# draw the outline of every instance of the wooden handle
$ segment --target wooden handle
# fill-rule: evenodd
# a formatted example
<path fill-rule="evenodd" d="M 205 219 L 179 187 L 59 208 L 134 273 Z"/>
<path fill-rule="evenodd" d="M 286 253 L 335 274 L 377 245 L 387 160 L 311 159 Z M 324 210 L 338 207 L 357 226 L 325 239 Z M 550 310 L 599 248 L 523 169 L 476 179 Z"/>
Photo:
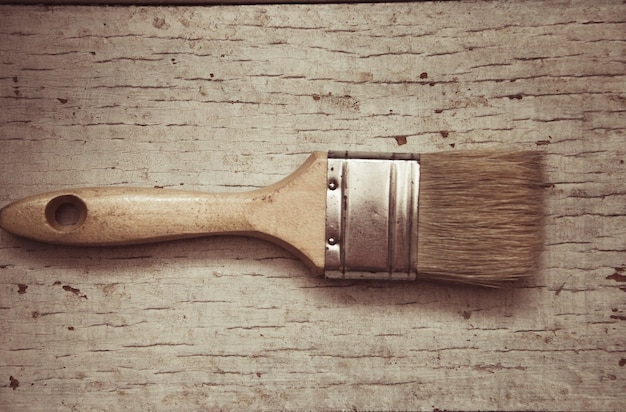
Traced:
<path fill-rule="evenodd" d="M 84 188 L 57 191 L 33 196 L 14 203 L 2 210 L 2 224 L 5 229 L 19 235 L 50 243 L 85 245 L 121 245 L 212 234 L 253 232 L 243 213 L 245 204 L 251 200 L 239 194 L 208 194 L 156 189 L 128 188 Z"/>
<path fill-rule="evenodd" d="M 288 249 L 321 272 L 324 266 L 324 248 L 326 181 L 326 154 L 316 152 L 295 172 L 276 184 L 254 191 L 242 193 L 209 193 L 155 189 L 129 188 L 87 188 L 62 190 L 29 197 L 8 205 L 0 211 L 0 227 L 17 235 L 49 243 L 80 245 L 123 245 L 209 235 L 239 234 L 267 239 Z"/>

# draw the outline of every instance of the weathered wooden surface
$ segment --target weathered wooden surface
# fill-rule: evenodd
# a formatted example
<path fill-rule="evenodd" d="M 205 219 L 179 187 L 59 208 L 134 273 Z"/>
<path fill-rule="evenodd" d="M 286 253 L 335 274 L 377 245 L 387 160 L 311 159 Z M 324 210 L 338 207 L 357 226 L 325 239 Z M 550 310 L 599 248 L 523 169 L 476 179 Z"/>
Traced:
<path fill-rule="evenodd" d="M 545 150 L 548 166 L 546 241 L 541 270 L 529 282 L 509 290 L 487 290 L 436 285 L 329 281 L 312 276 L 298 259 L 265 242 L 232 237 L 190 240 L 137 247 L 87 249 L 45 245 L 0 233 L 0 410 L 50 410 L 383 409 L 623 410 L 626 406 L 626 115 L 625 61 L 626 6 L 616 1 L 572 2 L 473 2 L 347 5 L 166 8 L 0 7 L 0 204 L 61 187 L 128 185 L 233 192 L 267 185 L 290 173 L 314 150 L 436 151 L 493 147 Z"/>

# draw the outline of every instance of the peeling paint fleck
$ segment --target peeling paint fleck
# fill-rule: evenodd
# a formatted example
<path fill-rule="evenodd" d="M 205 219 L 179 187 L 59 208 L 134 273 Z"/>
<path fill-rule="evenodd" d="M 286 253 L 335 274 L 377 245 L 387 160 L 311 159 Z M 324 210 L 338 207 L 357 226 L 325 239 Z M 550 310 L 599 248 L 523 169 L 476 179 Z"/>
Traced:
<path fill-rule="evenodd" d="M 61 288 L 63 288 L 63 290 L 70 292 L 81 298 L 87 299 L 87 296 L 85 295 L 81 295 L 80 293 L 80 289 L 71 287 L 70 285 L 65 285 Z"/>
<path fill-rule="evenodd" d="M 9 387 L 10 386 L 14 391 L 18 386 L 19 388 L 19 381 L 15 378 L 12 376 L 9 377 L 10 383 Z"/>
<path fill-rule="evenodd" d="M 616 266 L 615 271 L 612 275 L 606 277 L 606 279 L 611 280 L 613 280 L 617 282 L 626 282 L 626 275 L 623 275 L 624 269 L 623 267 L 617 267 Z"/>
<path fill-rule="evenodd" d="M 401 146 L 406 144 L 407 142 L 407 136 L 396 136 L 395 139 L 398 145 Z"/>

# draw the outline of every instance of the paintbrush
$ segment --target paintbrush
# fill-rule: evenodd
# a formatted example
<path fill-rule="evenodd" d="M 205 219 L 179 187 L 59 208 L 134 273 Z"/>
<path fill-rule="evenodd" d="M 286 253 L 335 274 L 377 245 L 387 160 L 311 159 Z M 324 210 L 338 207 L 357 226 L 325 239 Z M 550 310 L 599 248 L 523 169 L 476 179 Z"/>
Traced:
<path fill-rule="evenodd" d="M 468 151 L 420 154 L 379 154 L 352 152 L 314 152 L 299 169 L 279 182 L 261 189 L 239 193 L 213 193 L 121 187 L 66 189 L 33 196 L 12 203 L 0 210 L 0 227 L 14 234 L 44 242 L 72 245 L 124 245 L 211 235 L 245 235 L 265 239 L 282 246 L 300 258 L 318 274 L 333 278 L 354 278 L 407 280 L 420 279 L 493 286 L 516 280 L 533 272 L 542 241 L 542 161 L 539 152 Z"/>

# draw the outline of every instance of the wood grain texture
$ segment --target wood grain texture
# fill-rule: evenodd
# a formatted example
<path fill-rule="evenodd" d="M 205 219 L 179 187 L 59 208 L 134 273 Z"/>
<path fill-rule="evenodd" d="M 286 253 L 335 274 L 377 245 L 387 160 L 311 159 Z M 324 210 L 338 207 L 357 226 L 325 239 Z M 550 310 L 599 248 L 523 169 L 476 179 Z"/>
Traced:
<path fill-rule="evenodd" d="M 97 186 L 175 187 L 190 190 L 233 192 L 266 186 L 289 174 L 315 149 L 423 152 L 485 148 L 542 150 L 546 155 L 548 169 L 546 239 L 540 270 L 533 279 L 511 290 L 486 290 L 422 283 L 410 284 L 329 281 L 313 276 L 297 258 L 265 241 L 231 237 L 198 239 L 143 246 L 89 249 L 41 244 L 0 232 L 0 409 L 9 410 L 415 409 L 624 410 L 626 382 L 626 157 L 625 6 L 615 1 L 482 2 L 182 8 L 0 7 L 0 204 L 62 187 Z"/>

